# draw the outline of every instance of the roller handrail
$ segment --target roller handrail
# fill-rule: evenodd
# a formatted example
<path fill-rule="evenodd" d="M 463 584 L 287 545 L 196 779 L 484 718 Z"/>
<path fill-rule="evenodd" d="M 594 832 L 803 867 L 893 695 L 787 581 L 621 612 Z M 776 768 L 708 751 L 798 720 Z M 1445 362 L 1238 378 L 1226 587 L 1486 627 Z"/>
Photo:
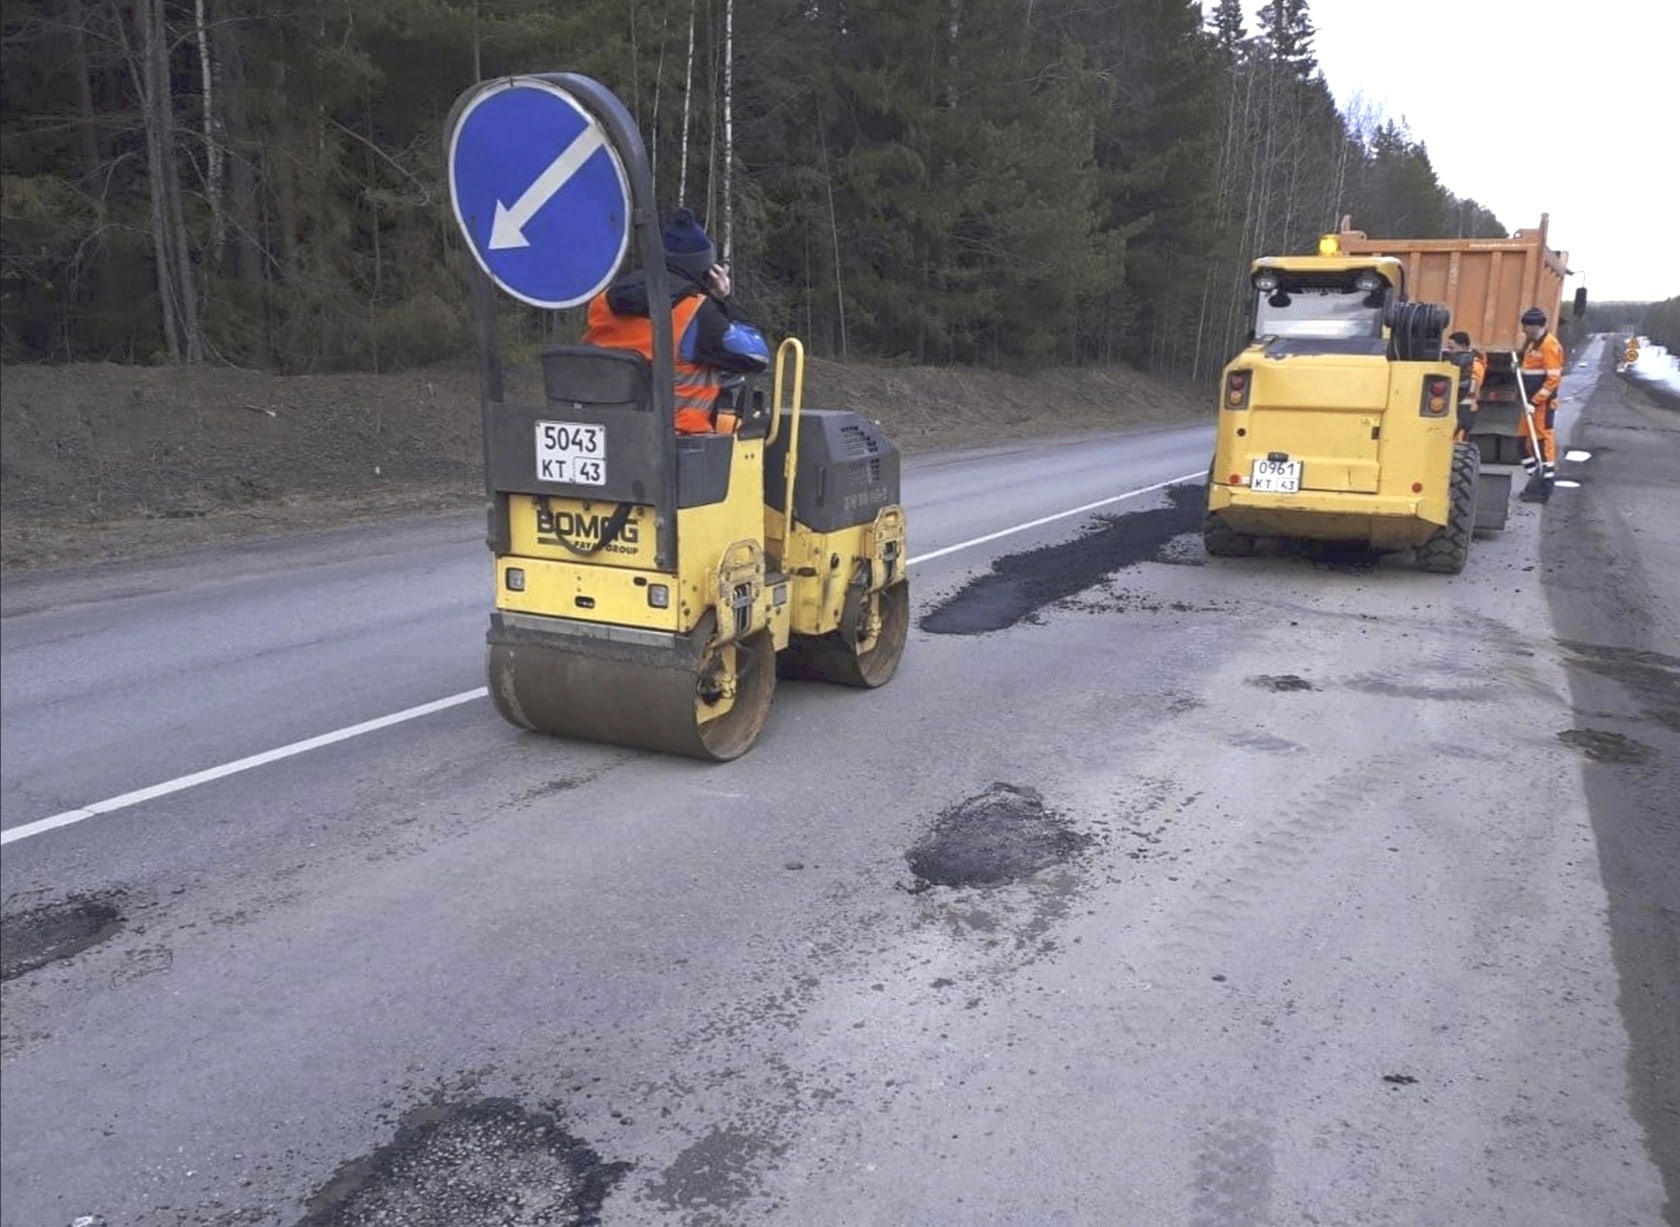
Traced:
<path fill-rule="evenodd" d="M 794 492 L 805 361 L 803 345 L 796 337 L 787 337 L 779 345 L 776 353 L 772 389 L 772 420 L 766 443 L 767 450 L 778 439 L 784 410 L 783 406 L 785 354 L 792 352 L 792 395 L 788 403 L 790 415 L 789 440 L 784 467 L 785 497 L 783 532 L 785 541 L 791 534 L 793 520 Z"/>

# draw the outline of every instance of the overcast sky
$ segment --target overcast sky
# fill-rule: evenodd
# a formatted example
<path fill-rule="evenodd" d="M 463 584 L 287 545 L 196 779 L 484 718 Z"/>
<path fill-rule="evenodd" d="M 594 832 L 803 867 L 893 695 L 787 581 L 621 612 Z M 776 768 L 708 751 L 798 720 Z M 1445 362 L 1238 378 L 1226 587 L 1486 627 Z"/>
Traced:
<path fill-rule="evenodd" d="M 1547 0 L 1406 0 L 1398 5 L 1369 0 L 1309 0 L 1319 65 L 1344 112 L 1354 96 L 1409 125 L 1413 138 L 1425 144 L 1442 185 L 1491 209 L 1510 230 L 1538 227 L 1542 212 L 1550 214 L 1550 246 L 1567 251 L 1574 271 L 1567 292 L 1584 283 L 1595 300 L 1658 300 L 1680 292 L 1680 0 L 1616 0 L 1612 4 Z M 1534 161 L 1554 147 L 1560 154 L 1554 161 Z"/>

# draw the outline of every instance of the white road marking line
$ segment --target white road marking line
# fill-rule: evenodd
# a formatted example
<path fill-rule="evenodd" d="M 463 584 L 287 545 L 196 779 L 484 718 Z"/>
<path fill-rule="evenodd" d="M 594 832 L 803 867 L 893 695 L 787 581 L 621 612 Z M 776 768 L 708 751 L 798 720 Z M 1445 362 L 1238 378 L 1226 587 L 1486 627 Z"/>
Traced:
<path fill-rule="evenodd" d="M 0 831 L 1 846 L 145 802 L 486 697 L 487 687 L 479 687 L 257 754 Z M 1201 470 L 1053 514 L 910 558 L 905 568 L 1156 491 L 1203 475 Z"/>
<path fill-rule="evenodd" d="M 1050 523 L 1159 490 L 1206 474 L 1200 470 L 1122 494 L 1113 496 L 1050 515 L 911 558 L 906 562 L 906 568 L 969 548 L 1025 531 Z"/>
<path fill-rule="evenodd" d="M 0 845 L 8 844 L 99 815 L 128 807 L 398 724 L 487 696 L 487 687 L 476 689 L 426 703 L 148 787 L 0 831 Z"/>

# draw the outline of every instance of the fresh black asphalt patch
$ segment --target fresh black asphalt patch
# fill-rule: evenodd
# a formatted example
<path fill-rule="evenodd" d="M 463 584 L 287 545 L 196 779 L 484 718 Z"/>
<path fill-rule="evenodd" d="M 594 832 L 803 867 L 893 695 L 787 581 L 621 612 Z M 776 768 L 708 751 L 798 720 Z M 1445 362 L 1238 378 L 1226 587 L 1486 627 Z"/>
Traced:
<path fill-rule="evenodd" d="M 120 895 L 112 893 L 106 895 L 72 896 L 60 902 L 41 905 L 0 918 L 0 981 L 8 981 L 59 960 L 68 958 L 109 939 L 122 930 L 126 921 L 117 908 Z"/>
<path fill-rule="evenodd" d="M 934 886 L 964 887 L 996 885 L 1021 879 L 1076 855 L 1092 842 L 1091 837 L 1068 829 L 1058 816 L 1046 809 L 1042 796 L 1034 790 L 996 782 L 984 792 L 960 802 L 937 817 L 930 832 L 905 855 L 910 867 L 924 888 Z"/>
<path fill-rule="evenodd" d="M 311 1199 L 296 1227 L 370 1227 L 389 1224 L 405 1227 L 584 1227 L 599 1223 L 604 1199 L 631 1164 L 604 1162 L 598 1153 L 564 1130 L 555 1114 L 528 1110 L 509 1099 L 487 1099 L 468 1103 L 430 1103 L 403 1114 L 394 1140 L 365 1156 L 345 1163 Z"/>
<path fill-rule="evenodd" d="M 1187 483 L 1167 487 L 1167 505 L 1120 515 L 1096 517 L 1098 525 L 1073 540 L 995 559 L 989 574 L 978 577 L 919 619 L 920 629 L 935 634 L 973 635 L 1002 630 L 1034 617 L 1040 610 L 1084 591 L 1121 568 L 1145 561 L 1157 561 L 1173 538 L 1198 531 L 1205 508 L 1205 486 Z"/>

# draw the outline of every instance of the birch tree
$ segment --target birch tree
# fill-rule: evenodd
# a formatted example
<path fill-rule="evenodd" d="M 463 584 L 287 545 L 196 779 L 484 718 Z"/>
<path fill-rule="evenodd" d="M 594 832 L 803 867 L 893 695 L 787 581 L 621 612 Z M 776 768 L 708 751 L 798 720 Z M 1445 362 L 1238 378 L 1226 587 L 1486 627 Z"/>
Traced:
<path fill-rule="evenodd" d="M 224 129 L 216 103 L 215 74 L 211 39 L 207 27 L 206 0 L 195 0 L 195 35 L 201 79 L 202 113 L 202 132 L 205 161 L 206 196 L 212 223 L 210 260 L 219 260 L 226 241 L 226 225 L 224 213 L 224 180 L 225 150 Z"/>
<path fill-rule="evenodd" d="M 723 203 L 722 254 L 725 262 L 731 258 L 733 247 L 733 184 L 734 138 L 733 115 L 734 67 L 734 0 L 725 0 L 725 25 L 723 83 L 724 140 L 722 196 Z"/>
<path fill-rule="evenodd" d="M 689 158 L 689 141 L 693 86 L 693 78 L 696 32 L 696 9 L 698 0 L 690 0 L 688 35 L 679 154 L 679 178 L 677 200 L 679 206 L 686 205 L 686 194 Z"/>

